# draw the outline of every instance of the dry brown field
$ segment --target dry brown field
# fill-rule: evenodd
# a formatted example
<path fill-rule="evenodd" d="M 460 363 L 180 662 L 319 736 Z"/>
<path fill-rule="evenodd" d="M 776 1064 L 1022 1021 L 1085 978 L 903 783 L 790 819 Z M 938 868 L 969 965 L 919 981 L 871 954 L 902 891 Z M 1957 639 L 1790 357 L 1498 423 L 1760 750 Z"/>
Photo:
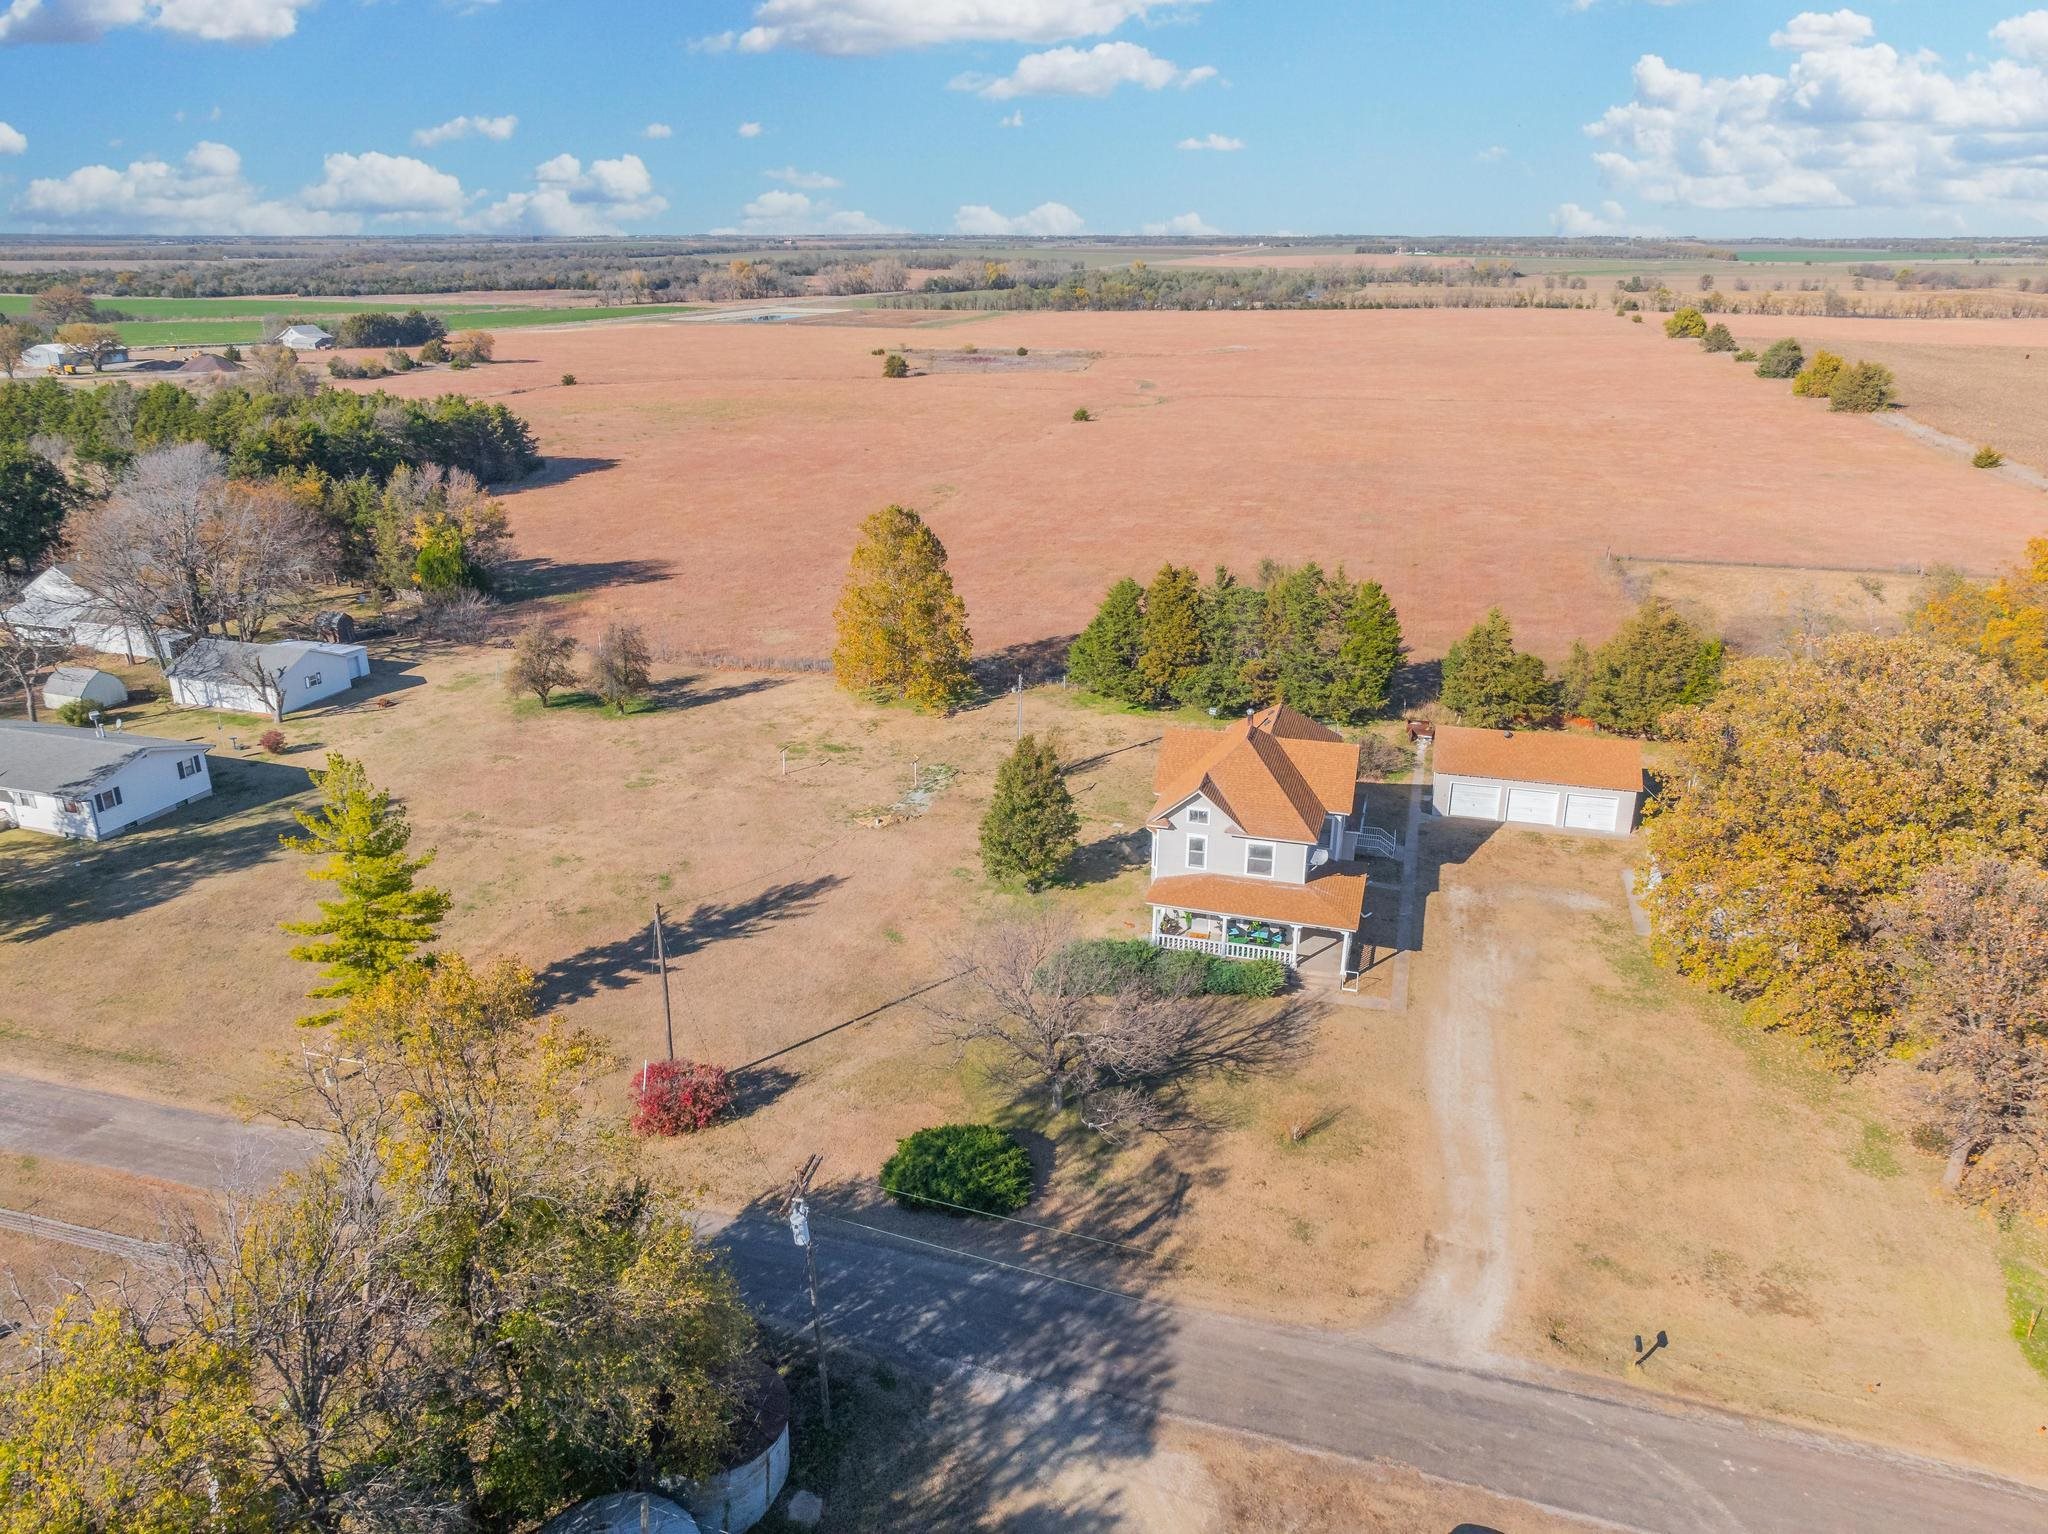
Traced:
<path fill-rule="evenodd" d="M 2010 557 L 2043 522 L 2037 495 L 1865 420 L 1829 414 L 1712 357 L 1604 313 L 1434 312 L 948 316 L 950 344 L 1096 352 L 1088 371 L 953 373 L 885 381 L 872 347 L 902 343 L 882 315 L 866 326 L 661 324 L 507 334 L 490 369 L 380 381 L 394 393 L 468 392 L 502 400 L 531 420 L 552 468 L 507 497 L 521 552 L 541 563 L 540 588 L 637 617 L 677 649 L 786 659 L 827 653 L 832 607 L 858 520 L 890 500 L 919 508 L 944 538 L 983 651 L 1076 633 L 1116 575 L 1158 567 L 1316 558 L 1384 582 L 1420 655 L 1438 654 L 1492 602 L 1506 607 L 1524 640 L 1550 656 L 1611 629 L 1628 605 L 1602 556 L 1734 558 L 1784 564 L 1952 563 L 1986 568 Z"/>

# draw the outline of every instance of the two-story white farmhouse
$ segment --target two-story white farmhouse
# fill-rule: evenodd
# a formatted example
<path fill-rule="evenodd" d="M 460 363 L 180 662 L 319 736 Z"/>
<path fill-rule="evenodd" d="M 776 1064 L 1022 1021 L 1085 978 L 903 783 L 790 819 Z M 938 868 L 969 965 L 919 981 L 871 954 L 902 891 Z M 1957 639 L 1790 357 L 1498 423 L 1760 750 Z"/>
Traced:
<path fill-rule="evenodd" d="M 210 638 L 195 642 L 175 659 L 167 671 L 173 700 L 185 705 L 281 717 L 348 689 L 370 672 L 369 654 L 363 645 L 300 641 L 257 644 Z"/>
<path fill-rule="evenodd" d="M 1280 704 L 1219 730 L 1171 729 L 1165 732 L 1155 778 L 1156 802 L 1146 822 L 1152 833 L 1151 940 L 1162 947 L 1191 948 L 1234 958 L 1274 957 L 1293 968 L 1299 960 L 1304 929 L 1338 937 L 1340 974 L 1347 976 L 1368 882 L 1362 865 L 1354 862 L 1359 749 L 1325 727 Z"/>
<path fill-rule="evenodd" d="M 0 720 L 0 825 L 95 841 L 212 793 L 205 744 L 59 725 Z"/>

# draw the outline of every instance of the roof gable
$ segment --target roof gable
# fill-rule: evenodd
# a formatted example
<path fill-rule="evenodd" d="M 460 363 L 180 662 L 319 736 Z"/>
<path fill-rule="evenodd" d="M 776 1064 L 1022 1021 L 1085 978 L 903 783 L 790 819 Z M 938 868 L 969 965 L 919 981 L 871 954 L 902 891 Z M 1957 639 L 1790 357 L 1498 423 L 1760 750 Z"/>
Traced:
<path fill-rule="evenodd" d="M 1359 749 L 1325 727 L 1283 706 L 1276 706 L 1219 730 L 1175 729 L 1165 731 L 1155 778 L 1156 803 L 1147 823 L 1157 825 L 1166 814 L 1199 792 L 1216 803 L 1244 834 L 1311 843 L 1321 838 L 1326 815 L 1351 813 L 1356 790 Z"/>
<path fill-rule="evenodd" d="M 1474 777 L 1640 793 L 1643 789 L 1642 748 L 1638 740 L 1545 730 L 1494 730 L 1442 725 L 1436 730 L 1432 766 L 1435 774 Z"/>

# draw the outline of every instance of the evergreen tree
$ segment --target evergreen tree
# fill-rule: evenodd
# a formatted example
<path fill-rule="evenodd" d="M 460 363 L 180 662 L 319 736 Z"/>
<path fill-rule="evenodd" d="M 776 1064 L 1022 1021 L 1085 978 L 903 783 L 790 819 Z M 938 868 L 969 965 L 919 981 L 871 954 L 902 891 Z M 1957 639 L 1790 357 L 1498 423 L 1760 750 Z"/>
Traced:
<path fill-rule="evenodd" d="M 949 712 L 973 694 L 974 684 L 968 666 L 972 647 L 964 605 L 953 587 L 942 543 L 914 511 L 893 504 L 866 518 L 851 559 L 848 578 L 835 614 L 837 634 L 832 666 L 841 685 L 855 691 L 904 699 L 923 711 Z"/>
<path fill-rule="evenodd" d="M 1664 600 L 1651 596 L 1592 657 L 1590 674 L 1577 709 L 1605 729 L 1631 735 L 1653 735 L 1662 716 L 1687 701 L 1706 701 L 1719 677 L 1720 649 Z"/>
<path fill-rule="evenodd" d="M 1561 710 L 1568 715 L 1582 715 L 1585 697 L 1593 679 L 1594 664 L 1592 653 L 1582 641 L 1574 640 L 1558 679 L 1558 699 Z"/>
<path fill-rule="evenodd" d="M 350 997 L 414 962 L 433 937 L 451 902 L 447 892 L 428 886 L 415 887 L 415 875 L 432 861 L 433 853 L 413 859 L 405 854 L 412 830 L 402 809 L 392 806 L 388 792 L 372 788 L 361 764 L 336 753 L 329 754 L 326 770 L 315 777 L 324 801 L 318 810 L 294 812 L 305 836 L 279 838 L 286 848 L 325 858 L 308 876 L 336 885 L 336 899 L 318 902 L 321 914 L 316 920 L 283 924 L 284 931 L 313 940 L 293 946 L 289 956 L 328 967 L 323 983 L 308 994 L 317 999 Z M 339 1008 L 300 1019 L 303 1026 L 318 1026 L 339 1016 Z"/>
<path fill-rule="evenodd" d="M 0 573 L 12 568 L 24 572 L 34 567 L 58 545 L 64 520 L 77 499 L 77 493 L 63 471 L 32 449 L 0 446 Z"/>
<path fill-rule="evenodd" d="M 1124 702 L 1140 702 L 1145 688 L 1136 665 L 1144 639 L 1143 590 L 1134 579 L 1126 577 L 1111 587 L 1093 620 L 1068 649 L 1068 672 L 1070 681 L 1102 696 Z"/>
<path fill-rule="evenodd" d="M 1056 878 L 1077 846 L 1079 820 L 1061 771 L 1055 737 L 1024 736 L 999 770 L 992 799 L 980 828 L 980 850 L 984 870 L 997 883 L 1021 883 L 1026 889 L 1037 890 Z"/>
<path fill-rule="evenodd" d="M 1268 569 L 1265 573 L 1259 654 L 1248 661 L 1245 674 L 1259 705 L 1281 702 L 1317 718 L 1331 714 L 1331 700 L 1347 584 L 1340 579 L 1333 582 L 1315 562 L 1292 570 Z"/>
<path fill-rule="evenodd" d="M 1351 591 L 1342 623 L 1337 673 L 1332 691 L 1329 718 L 1357 725 L 1387 712 L 1394 677 L 1406 649 L 1397 613 L 1378 582 L 1367 580 Z"/>
<path fill-rule="evenodd" d="M 1441 701 L 1466 724 L 1488 728 L 1499 728 L 1549 716 L 1555 708 L 1555 690 L 1539 657 L 1514 650 L 1511 624 L 1496 607 L 1463 638 L 1452 646 L 1444 660 Z"/>
<path fill-rule="evenodd" d="M 1201 624 L 1200 583 L 1192 568 L 1163 565 L 1145 594 L 1142 639 L 1136 670 L 1147 702 L 1154 706 L 1185 702 L 1205 657 Z"/>
<path fill-rule="evenodd" d="M 1757 376 L 1768 379 L 1788 379 L 1796 376 L 1806 366 L 1803 350 L 1796 339 L 1787 337 L 1774 342 L 1763 351 L 1756 364 L 1755 371 Z"/>
<path fill-rule="evenodd" d="M 1185 701 L 1219 715 L 1239 715 L 1254 701 L 1247 675 L 1247 666 L 1261 654 L 1261 636 L 1264 625 L 1264 593 L 1258 587 L 1238 581 L 1228 570 L 1219 565 L 1202 596 L 1201 611 L 1206 661 L 1190 682 Z"/>

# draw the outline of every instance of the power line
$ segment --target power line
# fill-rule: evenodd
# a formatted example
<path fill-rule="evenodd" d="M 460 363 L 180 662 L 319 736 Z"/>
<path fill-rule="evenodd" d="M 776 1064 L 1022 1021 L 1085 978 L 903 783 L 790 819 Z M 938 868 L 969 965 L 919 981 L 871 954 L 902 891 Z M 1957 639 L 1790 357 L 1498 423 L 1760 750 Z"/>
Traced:
<path fill-rule="evenodd" d="M 1154 1249 L 1136 1244 L 1097 1236 L 956 1204 L 925 1194 L 902 1195 L 918 1204 L 933 1204 L 975 1215 L 1025 1226 L 1032 1229 L 1076 1239 L 1136 1252 L 1155 1261 L 1158 1255 Z M 898 1196 L 876 1181 L 874 1185 L 892 1197 Z"/>

